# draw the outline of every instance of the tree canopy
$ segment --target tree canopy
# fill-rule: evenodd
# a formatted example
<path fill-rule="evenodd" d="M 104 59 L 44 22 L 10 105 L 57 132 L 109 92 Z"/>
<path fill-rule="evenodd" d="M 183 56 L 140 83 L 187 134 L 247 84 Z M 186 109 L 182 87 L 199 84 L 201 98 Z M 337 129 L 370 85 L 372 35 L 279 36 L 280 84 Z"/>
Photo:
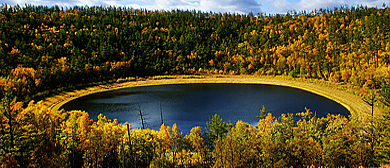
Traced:
<path fill-rule="evenodd" d="M 115 7 L 84 7 L 76 6 L 71 8 L 39 6 L 9 6 L 4 4 L 0 8 L 0 161 L 1 167 L 222 167 L 376 167 L 382 164 L 390 164 L 390 111 L 388 107 L 390 96 L 389 88 L 390 78 L 390 8 L 344 7 L 306 12 L 269 15 L 247 15 L 178 10 L 160 11 Z M 92 121 L 86 111 L 51 111 L 42 102 L 23 104 L 40 92 L 76 86 L 81 84 L 145 76 L 166 74 L 241 74 L 284 75 L 294 77 L 317 79 L 364 89 L 373 107 L 376 102 L 384 102 L 384 110 L 380 116 L 373 116 L 367 121 L 357 117 L 346 117 L 338 115 L 316 118 L 308 108 L 297 114 L 284 114 L 277 118 L 265 112 L 265 106 L 260 112 L 258 125 L 251 125 L 241 121 L 225 123 L 217 114 L 210 119 L 205 129 L 194 127 L 188 135 L 183 135 L 176 124 L 169 126 L 162 124 L 159 130 L 131 128 L 131 125 L 100 115 L 97 121 Z"/>
<path fill-rule="evenodd" d="M 1 5 L 0 10 L 0 73 L 1 98 L 8 86 L 19 101 L 42 91 L 85 83 L 115 79 L 132 76 L 141 76 L 171 74 L 243 74 L 288 75 L 294 77 L 314 78 L 335 82 L 342 82 L 361 87 L 379 88 L 381 84 L 390 80 L 389 68 L 390 38 L 389 30 L 390 8 L 344 7 L 332 9 L 321 9 L 310 12 L 264 15 L 247 15 L 176 10 L 168 11 L 154 11 L 115 7 L 83 7 L 77 6 L 70 8 L 25 5 L 25 7 Z"/>

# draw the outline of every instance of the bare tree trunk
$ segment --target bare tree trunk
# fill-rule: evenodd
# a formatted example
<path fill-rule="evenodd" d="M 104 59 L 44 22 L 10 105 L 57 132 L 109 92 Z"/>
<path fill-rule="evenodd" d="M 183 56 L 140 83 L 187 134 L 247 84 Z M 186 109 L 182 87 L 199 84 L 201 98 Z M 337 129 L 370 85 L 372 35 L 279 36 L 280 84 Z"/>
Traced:
<path fill-rule="evenodd" d="M 160 112 L 161 120 L 161 124 L 164 124 L 163 117 L 163 113 L 161 103 L 160 101 Z"/>
<path fill-rule="evenodd" d="M 142 129 L 146 129 L 145 128 L 144 122 L 143 115 L 142 111 L 139 106 L 140 114 L 140 116 L 142 125 Z"/>

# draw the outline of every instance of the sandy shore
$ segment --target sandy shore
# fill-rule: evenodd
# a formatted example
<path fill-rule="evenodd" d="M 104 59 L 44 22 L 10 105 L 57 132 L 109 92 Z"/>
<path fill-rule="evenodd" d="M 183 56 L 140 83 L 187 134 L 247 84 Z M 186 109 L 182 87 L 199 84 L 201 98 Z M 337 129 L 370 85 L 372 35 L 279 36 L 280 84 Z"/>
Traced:
<path fill-rule="evenodd" d="M 371 114 L 371 107 L 359 97 L 350 93 L 317 83 L 311 83 L 310 81 L 300 80 L 296 80 L 291 78 L 285 77 L 254 76 L 203 76 L 199 78 L 188 78 L 184 76 L 167 76 L 173 79 L 150 79 L 120 83 L 116 83 L 105 85 L 100 85 L 64 93 L 44 99 L 44 104 L 52 110 L 59 110 L 61 106 L 70 101 L 80 97 L 95 93 L 131 87 L 147 86 L 156 85 L 177 84 L 200 83 L 230 83 L 253 84 L 262 84 L 277 85 L 291 87 L 314 93 L 335 101 L 347 108 L 350 112 L 352 116 L 358 116 L 365 117 Z M 380 113 L 377 107 L 375 113 Z"/>

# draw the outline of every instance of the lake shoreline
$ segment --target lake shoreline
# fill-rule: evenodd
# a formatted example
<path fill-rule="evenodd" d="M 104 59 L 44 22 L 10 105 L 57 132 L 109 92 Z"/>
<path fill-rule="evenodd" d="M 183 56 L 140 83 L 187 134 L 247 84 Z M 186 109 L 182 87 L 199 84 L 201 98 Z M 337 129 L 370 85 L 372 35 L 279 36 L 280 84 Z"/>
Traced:
<path fill-rule="evenodd" d="M 144 79 L 143 78 L 128 82 L 107 84 L 103 85 L 98 85 L 68 92 L 62 93 L 45 99 L 44 104 L 49 107 L 50 110 L 60 110 L 61 107 L 68 102 L 78 98 L 92 94 L 97 93 L 133 87 L 137 87 L 159 85 L 180 84 L 203 83 L 226 83 L 249 84 L 256 84 L 275 85 L 295 88 L 316 94 L 334 101 L 343 106 L 350 112 L 351 116 L 358 116 L 365 117 L 371 114 L 371 107 L 359 97 L 351 93 L 318 83 L 311 82 L 308 80 L 297 79 L 284 76 L 267 76 L 245 75 L 218 75 L 200 76 L 194 75 L 190 76 L 180 75 L 174 75 L 172 76 L 157 76 Z M 377 107 L 375 113 L 381 113 Z"/>

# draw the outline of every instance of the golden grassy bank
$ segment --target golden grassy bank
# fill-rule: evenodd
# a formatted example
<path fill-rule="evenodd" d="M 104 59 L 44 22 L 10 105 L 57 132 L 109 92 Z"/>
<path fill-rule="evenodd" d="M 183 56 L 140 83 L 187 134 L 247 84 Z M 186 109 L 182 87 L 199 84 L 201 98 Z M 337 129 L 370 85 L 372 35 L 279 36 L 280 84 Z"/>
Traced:
<path fill-rule="evenodd" d="M 323 82 L 317 82 L 312 80 L 298 79 L 288 77 L 276 76 L 277 77 L 265 76 L 243 75 L 237 76 L 193 76 L 159 76 L 151 77 L 146 79 L 140 78 L 135 81 L 133 81 L 94 86 L 79 90 L 75 90 L 71 92 L 67 92 L 51 97 L 45 99 L 44 102 L 51 110 L 59 110 L 61 106 L 70 101 L 80 97 L 96 93 L 131 87 L 135 87 L 156 85 L 177 84 L 202 83 L 229 83 L 252 84 L 265 84 L 292 87 L 314 93 L 335 101 L 347 108 L 353 116 L 360 115 L 363 117 L 371 113 L 371 107 L 358 96 L 343 90 L 337 89 Z M 381 113 L 379 109 L 375 107 L 375 114 Z"/>

